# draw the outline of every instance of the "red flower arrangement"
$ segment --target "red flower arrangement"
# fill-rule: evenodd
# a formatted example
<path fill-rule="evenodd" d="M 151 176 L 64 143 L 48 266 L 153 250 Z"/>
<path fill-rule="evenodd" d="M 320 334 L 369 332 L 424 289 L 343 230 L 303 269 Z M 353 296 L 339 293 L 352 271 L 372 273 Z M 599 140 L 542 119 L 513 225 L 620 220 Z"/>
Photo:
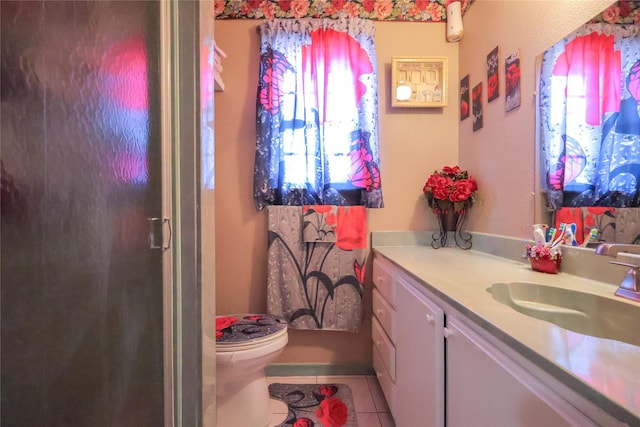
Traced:
<path fill-rule="evenodd" d="M 471 177 L 467 170 L 461 170 L 459 166 L 450 167 L 446 166 L 440 171 L 435 171 L 427 180 L 423 188 L 423 192 L 428 202 L 429 206 L 436 213 L 445 213 L 452 209 L 457 212 L 463 211 L 471 207 L 475 198 L 477 197 L 478 188 L 475 179 Z"/>

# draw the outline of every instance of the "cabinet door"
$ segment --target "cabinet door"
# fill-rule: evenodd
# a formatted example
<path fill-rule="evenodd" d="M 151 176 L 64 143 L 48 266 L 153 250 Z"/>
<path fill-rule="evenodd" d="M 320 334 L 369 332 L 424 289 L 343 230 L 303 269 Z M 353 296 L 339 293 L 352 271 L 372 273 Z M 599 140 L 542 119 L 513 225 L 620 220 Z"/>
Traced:
<path fill-rule="evenodd" d="M 397 317 L 395 342 L 396 346 L 396 392 L 393 416 L 397 427 L 433 426 L 438 427 L 444 425 L 444 312 L 417 289 L 410 279 L 397 277 L 396 299 L 397 303 L 396 313 Z"/>
<path fill-rule="evenodd" d="M 484 427 L 507 426 L 531 427 L 548 426 L 594 426 L 593 422 L 505 355 L 455 318 L 448 316 L 446 332 L 447 384 L 447 426 L 452 427 Z"/>

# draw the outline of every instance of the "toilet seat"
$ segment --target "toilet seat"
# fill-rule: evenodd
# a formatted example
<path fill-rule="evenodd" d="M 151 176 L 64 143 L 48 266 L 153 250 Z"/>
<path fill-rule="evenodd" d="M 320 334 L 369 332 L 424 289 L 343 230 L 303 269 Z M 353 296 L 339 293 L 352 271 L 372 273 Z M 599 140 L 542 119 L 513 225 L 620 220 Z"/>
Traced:
<path fill-rule="evenodd" d="M 216 392 L 216 423 L 219 427 L 256 426 L 264 426 L 269 425 L 271 403 L 269 398 L 265 367 L 276 360 L 282 352 L 288 341 L 287 325 L 284 319 L 268 314 L 242 314 L 216 317 L 216 341 L 215 348 L 216 370 L 215 374 Z"/>
<path fill-rule="evenodd" d="M 216 352 L 219 353 L 248 350 L 255 348 L 262 347 L 272 342 L 277 340 L 282 336 L 287 334 L 287 330 L 284 329 L 276 333 L 270 335 L 266 337 L 258 338 L 248 341 L 240 343 L 227 343 L 221 344 L 217 343 L 216 348 Z"/>
<path fill-rule="evenodd" d="M 216 330 L 216 353 L 221 353 L 242 351 L 265 347 L 272 342 L 281 340 L 287 333 L 287 325 L 284 319 L 268 314 L 259 314 L 250 313 L 246 314 L 237 314 L 226 316 L 216 316 L 216 325 L 223 328 Z"/>

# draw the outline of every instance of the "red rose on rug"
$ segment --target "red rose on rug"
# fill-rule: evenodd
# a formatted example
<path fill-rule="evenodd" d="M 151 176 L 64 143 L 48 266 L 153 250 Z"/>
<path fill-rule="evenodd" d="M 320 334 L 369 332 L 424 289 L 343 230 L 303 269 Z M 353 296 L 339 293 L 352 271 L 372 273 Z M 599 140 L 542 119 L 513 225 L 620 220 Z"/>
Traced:
<path fill-rule="evenodd" d="M 320 394 L 321 394 L 326 397 L 330 397 L 334 395 L 338 390 L 338 388 L 334 385 L 321 385 L 319 388 Z"/>
<path fill-rule="evenodd" d="M 319 407 L 316 412 L 316 416 L 321 422 L 324 427 L 342 427 L 347 421 L 348 415 L 348 411 L 347 407 L 339 398 L 329 397 L 321 402 Z"/>
<path fill-rule="evenodd" d="M 293 423 L 293 427 L 314 427 L 315 424 L 311 419 L 307 418 L 301 418 L 297 420 Z"/>

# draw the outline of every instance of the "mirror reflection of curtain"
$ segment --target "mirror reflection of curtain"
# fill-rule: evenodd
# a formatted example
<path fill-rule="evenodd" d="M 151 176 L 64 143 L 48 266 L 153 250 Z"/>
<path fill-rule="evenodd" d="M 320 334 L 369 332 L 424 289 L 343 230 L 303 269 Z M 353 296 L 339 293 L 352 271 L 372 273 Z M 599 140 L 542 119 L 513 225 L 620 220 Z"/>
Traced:
<path fill-rule="evenodd" d="M 367 207 L 383 207 L 378 156 L 377 105 L 377 69 L 374 34 L 375 28 L 371 21 L 355 19 L 325 20 L 316 19 L 302 20 L 276 19 L 263 23 L 259 28 L 261 39 L 261 55 L 256 114 L 257 139 L 254 178 L 254 199 L 257 210 L 269 205 L 363 205 Z"/>
<path fill-rule="evenodd" d="M 549 208 L 555 210 L 564 207 L 594 206 L 635 207 L 640 206 L 639 184 L 640 180 L 640 48 L 639 27 L 633 25 L 587 24 L 546 51 L 543 59 L 540 84 L 541 145 L 544 153 Z"/>

